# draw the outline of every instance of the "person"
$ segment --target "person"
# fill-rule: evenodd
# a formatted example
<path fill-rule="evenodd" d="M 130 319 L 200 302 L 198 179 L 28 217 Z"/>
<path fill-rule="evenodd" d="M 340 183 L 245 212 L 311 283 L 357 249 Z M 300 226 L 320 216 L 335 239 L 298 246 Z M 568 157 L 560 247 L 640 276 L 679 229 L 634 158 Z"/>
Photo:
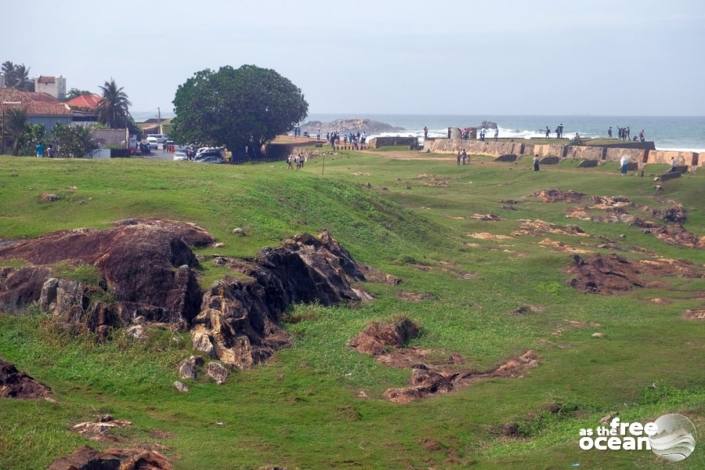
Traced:
<path fill-rule="evenodd" d="M 533 163 L 533 171 L 537 172 L 540 168 L 539 156 L 538 155 L 534 155 L 532 163 Z"/>
<path fill-rule="evenodd" d="M 459 150 L 458 150 L 456 158 L 458 167 L 460 164 L 461 166 L 462 152 Z"/>
<path fill-rule="evenodd" d="M 608 137 L 611 138 L 612 138 L 613 133 L 612 131 L 612 127 L 611 125 L 608 129 Z"/>
<path fill-rule="evenodd" d="M 427 140 L 428 136 L 428 127 L 426 126 L 425 125 L 423 129 L 424 135 L 424 140 Z"/>
<path fill-rule="evenodd" d="M 289 155 L 288 155 L 286 160 L 287 166 L 287 167 L 290 171 L 292 168 L 292 164 L 293 158 L 291 154 Z"/>
<path fill-rule="evenodd" d="M 560 123 L 559 128 L 560 134 L 559 138 L 562 138 L 563 136 L 564 127 L 563 123 Z"/>
<path fill-rule="evenodd" d="M 628 156 L 627 155 L 623 155 L 620 160 L 620 171 L 622 176 L 626 175 L 628 170 L 628 165 L 630 160 Z"/>
<path fill-rule="evenodd" d="M 645 140 L 645 136 L 644 129 L 642 129 L 639 134 L 639 140 L 642 142 L 646 141 Z"/>
<path fill-rule="evenodd" d="M 465 149 L 463 149 L 462 152 L 462 164 L 465 165 L 469 162 L 469 158 Z"/>
<path fill-rule="evenodd" d="M 495 128 L 494 139 L 496 142 L 498 139 L 499 133 L 499 129 L 497 128 Z"/>
<path fill-rule="evenodd" d="M 451 127 L 448 127 L 447 134 L 447 138 L 450 139 L 451 137 Z"/>
<path fill-rule="evenodd" d="M 41 158 L 44 157 L 45 148 L 43 143 L 42 142 L 38 142 L 40 143 L 36 144 L 35 149 L 36 156 L 37 158 Z"/>
<path fill-rule="evenodd" d="M 546 126 L 545 132 L 545 136 L 546 138 L 550 138 L 550 130 L 549 126 Z"/>
<path fill-rule="evenodd" d="M 52 158 L 56 155 L 54 155 L 54 150 L 52 145 L 50 143 L 47 148 L 47 157 Z"/>
<path fill-rule="evenodd" d="M 306 160 L 306 156 L 302 153 L 300 155 L 300 164 L 301 168 L 303 168 Z"/>

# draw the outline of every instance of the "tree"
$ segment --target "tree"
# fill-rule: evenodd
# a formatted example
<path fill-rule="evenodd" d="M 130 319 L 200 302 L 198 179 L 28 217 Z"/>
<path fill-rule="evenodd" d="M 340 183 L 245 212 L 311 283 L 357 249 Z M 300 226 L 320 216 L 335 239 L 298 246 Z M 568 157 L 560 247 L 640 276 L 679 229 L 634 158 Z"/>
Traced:
<path fill-rule="evenodd" d="M 103 124 L 111 128 L 126 128 L 131 118 L 129 111 L 130 102 L 122 87 L 118 87 L 115 81 L 112 79 L 108 82 L 107 80 L 100 88 L 102 91 L 102 98 L 98 106 L 98 121 Z"/>
<path fill-rule="evenodd" d="M 215 145 L 224 145 L 232 151 L 234 158 L 243 154 L 246 147 L 248 156 L 259 156 L 261 146 L 279 134 L 290 130 L 307 115 L 308 105 L 300 89 L 290 81 L 273 70 L 250 65 L 244 65 L 237 69 L 228 66 L 222 67 L 216 72 L 209 69 L 199 71 L 178 88 L 173 102 L 176 116 L 172 121 L 172 137 L 183 143 L 194 142 Z"/>
<path fill-rule="evenodd" d="M 29 78 L 29 71 L 30 69 L 23 64 L 15 64 L 10 61 L 5 61 L 0 68 L 5 78 L 5 85 L 10 88 L 14 88 L 26 91 L 34 91 L 34 83 Z"/>
<path fill-rule="evenodd" d="M 78 88 L 71 88 L 64 99 L 67 101 L 77 97 L 85 95 L 89 95 L 93 94 L 90 91 L 77 89 Z"/>
<path fill-rule="evenodd" d="M 81 158 L 86 156 L 98 147 L 91 134 L 90 129 L 82 126 L 73 126 L 58 124 L 52 130 L 49 141 L 56 149 L 58 157 Z"/>
<path fill-rule="evenodd" d="M 26 110 L 20 109 L 10 109 L 5 113 L 3 125 L 4 129 L 3 135 L 7 137 L 12 143 L 13 154 L 17 155 L 22 145 L 23 139 L 28 127 Z"/>

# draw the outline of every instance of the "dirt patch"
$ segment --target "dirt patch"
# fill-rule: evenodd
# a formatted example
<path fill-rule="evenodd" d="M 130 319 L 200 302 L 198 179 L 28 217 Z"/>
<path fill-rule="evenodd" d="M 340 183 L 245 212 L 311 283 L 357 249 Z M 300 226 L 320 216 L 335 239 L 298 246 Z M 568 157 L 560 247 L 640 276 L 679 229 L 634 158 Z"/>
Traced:
<path fill-rule="evenodd" d="M 474 233 L 469 233 L 466 235 L 474 239 L 494 241 L 503 240 L 508 240 L 513 238 L 507 235 L 495 234 L 487 232 L 476 232 Z"/>
<path fill-rule="evenodd" d="M 439 394 L 445 394 L 463 387 L 482 379 L 499 377 L 504 378 L 517 378 L 522 376 L 530 369 L 538 366 L 538 356 L 535 351 L 530 350 L 517 357 L 508 360 L 497 367 L 486 371 L 447 371 L 422 364 L 415 365 L 412 370 L 410 386 L 406 387 L 388 389 L 385 393 L 385 397 L 391 401 L 398 403 L 408 403 L 415 400 Z"/>
<path fill-rule="evenodd" d="M 8 398 L 31 399 L 46 398 L 50 397 L 51 391 L 48 387 L 38 382 L 30 376 L 20 371 L 12 364 L 4 360 L 0 359 L 0 398 Z"/>
<path fill-rule="evenodd" d="M 591 253 L 591 250 L 586 249 L 582 248 L 573 247 L 564 243 L 559 241 L 546 238 L 541 240 L 538 244 L 544 247 L 552 249 L 558 251 L 573 254 L 586 254 Z"/>
<path fill-rule="evenodd" d="M 68 456 L 57 459 L 49 466 L 48 470 L 104 469 L 127 470 L 170 470 L 174 467 L 162 454 L 156 451 L 143 448 L 119 449 L 109 449 L 103 452 L 84 446 L 78 449 Z"/>
<path fill-rule="evenodd" d="M 683 315 L 683 318 L 687 320 L 704 321 L 705 319 L 705 308 L 701 309 L 690 309 L 685 311 Z"/>
<path fill-rule="evenodd" d="M 501 219 L 499 216 L 491 213 L 486 214 L 474 213 L 471 217 L 472 219 L 484 221 L 500 221 Z"/>
<path fill-rule="evenodd" d="M 511 233 L 515 236 L 535 236 L 547 233 L 561 235 L 586 237 L 590 236 L 579 227 L 574 225 L 565 225 L 565 226 L 554 224 L 538 219 L 520 219 L 519 229 Z"/>
<path fill-rule="evenodd" d="M 569 202 L 573 203 L 581 201 L 585 196 L 586 194 L 571 190 L 563 191 L 556 189 L 547 189 L 536 192 L 533 196 L 546 203 L 565 202 Z"/>
<path fill-rule="evenodd" d="M 630 199 L 622 196 L 593 196 L 592 199 L 593 205 L 589 206 L 593 209 L 602 210 L 606 210 L 610 209 L 631 207 L 633 205 Z"/>
<path fill-rule="evenodd" d="M 78 433 L 88 439 L 98 441 L 118 441 L 112 434 L 113 430 L 130 426 L 132 423 L 126 420 L 115 419 L 110 415 L 104 415 L 97 417 L 96 421 L 90 421 L 78 423 L 71 427 L 73 431 Z"/>
<path fill-rule="evenodd" d="M 678 276 L 690 278 L 703 277 L 703 268 L 687 262 L 663 258 L 633 262 L 615 254 L 604 255 L 599 254 L 586 258 L 577 255 L 573 255 L 573 264 L 567 271 L 573 276 L 569 281 L 569 285 L 584 292 L 606 294 L 627 291 L 637 287 L 646 287 L 659 284 L 648 279 L 659 276 Z"/>
<path fill-rule="evenodd" d="M 418 336 L 420 331 L 418 326 L 412 321 L 405 317 L 400 317 L 391 322 L 374 322 L 369 325 L 359 334 L 349 342 L 349 346 L 362 353 L 374 356 L 378 356 L 383 354 L 394 348 L 400 348 L 406 345 L 408 341 Z"/>
<path fill-rule="evenodd" d="M 421 302 L 427 300 L 431 300 L 435 298 L 433 294 L 426 292 L 421 292 L 401 291 L 398 295 L 399 299 L 411 302 Z"/>
<path fill-rule="evenodd" d="M 449 179 L 448 178 L 430 174 L 417 174 L 416 179 L 421 181 L 424 186 L 433 187 L 439 187 L 444 188 L 448 187 L 449 183 Z"/>
<path fill-rule="evenodd" d="M 633 223 L 634 226 L 641 228 L 643 233 L 652 235 L 668 244 L 684 247 L 693 248 L 705 248 L 705 236 L 698 236 L 690 232 L 681 225 L 677 224 L 668 224 L 664 225 L 650 221 L 646 221 L 638 218 Z"/>
<path fill-rule="evenodd" d="M 521 316 L 543 312 L 543 307 L 536 305 L 522 305 L 511 311 L 512 315 Z"/>

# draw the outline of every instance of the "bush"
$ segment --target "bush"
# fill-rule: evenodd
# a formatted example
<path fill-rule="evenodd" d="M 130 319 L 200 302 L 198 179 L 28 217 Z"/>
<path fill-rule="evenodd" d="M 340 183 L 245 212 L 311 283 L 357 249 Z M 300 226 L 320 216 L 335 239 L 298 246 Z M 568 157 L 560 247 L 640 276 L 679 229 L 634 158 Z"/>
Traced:
<path fill-rule="evenodd" d="M 50 142 L 56 150 L 56 156 L 74 158 L 82 158 L 89 155 L 92 151 L 98 148 L 97 144 L 94 140 L 89 129 L 81 126 L 70 126 L 58 124 L 54 128 L 50 137 Z"/>

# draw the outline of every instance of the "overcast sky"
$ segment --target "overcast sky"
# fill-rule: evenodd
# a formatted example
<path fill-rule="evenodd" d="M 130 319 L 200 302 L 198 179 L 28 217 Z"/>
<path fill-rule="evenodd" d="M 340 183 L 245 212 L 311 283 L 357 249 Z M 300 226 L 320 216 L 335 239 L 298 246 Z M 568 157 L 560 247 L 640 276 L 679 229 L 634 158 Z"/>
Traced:
<path fill-rule="evenodd" d="M 705 0 L 477 1 L 357 0 L 353 2 L 260 0 L 82 1 L 33 0 L 29 2 L 0 0 L 0 61 L 10 60 L 31 66 L 31 74 L 64 75 L 68 86 L 92 90 L 111 76 L 128 92 L 134 111 L 171 110 L 175 88 L 197 70 L 228 65 L 254 64 L 278 70 L 302 89 L 313 113 L 680 115 L 705 115 Z"/>

